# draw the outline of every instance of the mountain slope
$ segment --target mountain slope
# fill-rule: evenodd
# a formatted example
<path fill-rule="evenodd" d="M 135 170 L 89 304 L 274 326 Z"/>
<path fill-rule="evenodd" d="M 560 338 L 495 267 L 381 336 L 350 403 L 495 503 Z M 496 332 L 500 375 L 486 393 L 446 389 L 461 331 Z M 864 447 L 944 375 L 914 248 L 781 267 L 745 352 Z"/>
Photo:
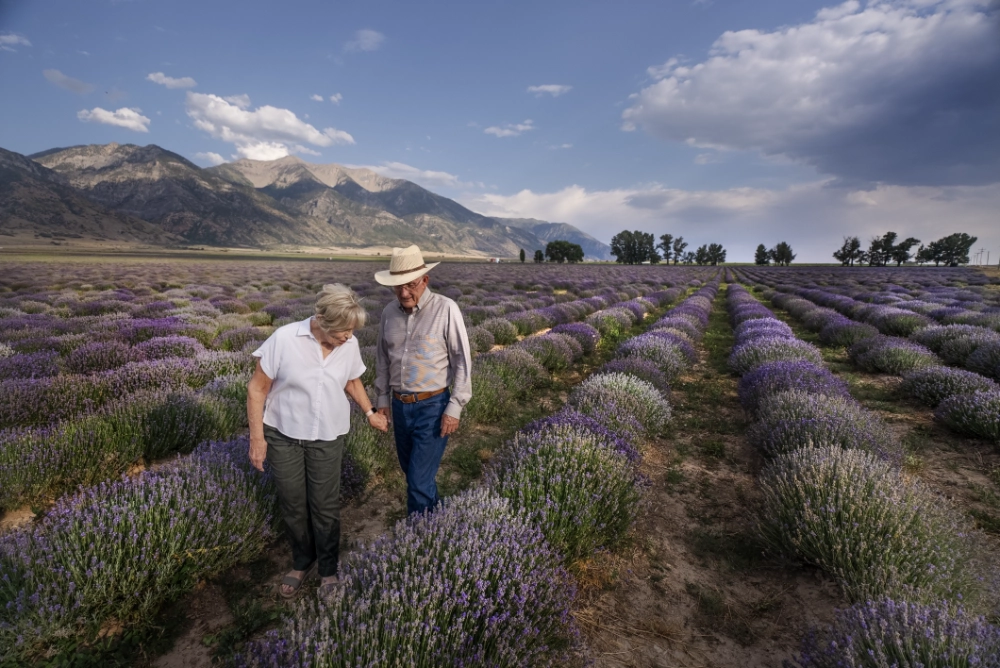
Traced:
<path fill-rule="evenodd" d="M 614 259 L 610 252 L 610 246 L 585 233 L 574 226 L 564 223 L 553 223 L 534 219 L 512 218 L 494 218 L 493 220 L 515 227 L 529 231 L 545 242 L 557 240 L 565 240 L 578 244 L 583 248 L 587 260 L 604 260 L 609 261 Z"/>
<path fill-rule="evenodd" d="M 349 168 L 334 164 L 316 165 L 290 156 L 272 161 L 243 160 L 210 169 L 230 174 L 236 172 L 245 180 L 287 207 L 305 215 L 321 217 L 330 223 L 354 216 L 367 216 L 368 234 L 379 242 L 392 239 L 396 243 L 418 243 L 431 250 L 462 248 L 495 255 L 516 255 L 521 247 L 530 252 L 545 245 L 534 234 L 501 223 L 471 211 L 454 201 L 431 192 L 409 181 L 387 178 L 366 169 Z M 351 230 L 359 230 L 359 224 L 351 222 Z"/>
<path fill-rule="evenodd" d="M 249 186 L 236 184 L 197 166 L 178 155 L 154 145 L 142 146 L 113 144 L 80 146 L 37 154 L 29 157 L 65 177 L 69 183 L 91 199 L 105 206 L 149 221 L 192 242 L 217 245 L 326 244 L 340 240 L 338 234 L 310 219 L 302 219 L 283 210 L 272 200 Z"/>
<path fill-rule="evenodd" d="M 162 246 L 177 244 L 183 240 L 157 226 L 135 217 L 108 209 L 88 199 L 70 185 L 65 177 L 20 154 L 0 149 L 0 232 L 12 235 L 58 236 L 96 240 L 129 241 Z"/>

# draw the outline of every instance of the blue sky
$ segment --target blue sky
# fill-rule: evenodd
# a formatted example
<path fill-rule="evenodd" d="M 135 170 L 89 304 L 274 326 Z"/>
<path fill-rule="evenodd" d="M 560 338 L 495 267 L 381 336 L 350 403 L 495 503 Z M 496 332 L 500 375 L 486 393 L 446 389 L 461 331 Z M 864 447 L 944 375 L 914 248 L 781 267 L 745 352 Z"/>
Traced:
<path fill-rule="evenodd" d="M 571 223 L 605 241 L 622 228 L 681 234 L 694 245 L 716 241 L 726 244 L 733 260 L 749 260 L 757 243 L 791 242 L 801 260 L 825 261 L 846 233 L 867 238 L 891 229 L 926 241 L 957 230 L 974 234 L 1000 260 L 1000 41 L 996 5 L 983 0 L 896 0 L 868 3 L 676 1 L 672 2 L 281 2 L 40 0 L 0 4 L 0 147 L 27 154 L 57 146 L 111 142 L 161 145 L 203 166 L 243 157 L 271 159 L 292 153 L 308 161 L 367 166 L 390 176 L 410 179 L 486 214 L 533 217 Z"/>

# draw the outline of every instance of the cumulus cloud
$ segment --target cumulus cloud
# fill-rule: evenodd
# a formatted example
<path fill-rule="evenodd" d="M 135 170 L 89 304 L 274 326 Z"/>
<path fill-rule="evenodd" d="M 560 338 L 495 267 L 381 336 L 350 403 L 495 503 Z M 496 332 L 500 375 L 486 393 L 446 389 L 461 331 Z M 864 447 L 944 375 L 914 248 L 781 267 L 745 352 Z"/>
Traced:
<path fill-rule="evenodd" d="M 745 30 L 726 32 L 714 42 L 707 60 L 687 65 L 675 58 L 648 70 L 654 81 L 633 96 L 622 117 L 624 130 L 641 128 L 657 136 L 698 146 L 760 151 L 767 155 L 783 155 L 837 178 L 841 184 L 974 185 L 1000 181 L 1000 63 L 999 14 L 988 0 L 880 0 L 865 4 L 854 0 L 819 11 L 812 21 L 771 31 Z"/>
<path fill-rule="evenodd" d="M 271 160 L 283 157 L 295 152 L 307 152 L 305 144 L 324 147 L 340 144 L 354 144 L 354 138 L 348 133 L 331 127 L 320 130 L 300 119 L 290 110 L 265 105 L 251 111 L 249 95 L 222 97 L 210 94 L 201 94 L 188 91 L 186 102 L 186 111 L 195 127 L 218 139 L 234 144 L 239 155 L 246 158 L 261 160 Z"/>
<path fill-rule="evenodd" d="M 500 137 L 511 137 L 518 136 L 524 132 L 536 129 L 531 119 L 527 119 L 523 123 L 513 124 L 505 124 L 501 126 L 491 126 L 484 129 L 484 133 Z"/>
<path fill-rule="evenodd" d="M 82 110 L 77 113 L 77 117 L 83 122 L 93 122 L 120 127 L 134 131 L 146 133 L 151 122 L 149 118 L 142 115 L 140 109 L 128 108 L 120 108 L 114 112 L 98 107 L 91 110 Z"/>
<path fill-rule="evenodd" d="M 403 179 L 414 182 L 430 189 L 445 187 L 450 188 L 461 188 L 470 187 L 475 184 L 463 183 L 458 176 L 442 171 L 426 170 L 403 163 L 390 161 L 377 165 L 348 165 L 348 167 L 368 169 L 388 178 Z"/>
<path fill-rule="evenodd" d="M 16 52 L 16 46 L 32 46 L 31 42 L 26 37 L 12 33 L 4 33 L 0 35 L 0 50 L 12 52 Z"/>
<path fill-rule="evenodd" d="M 384 35 L 377 31 L 369 29 L 357 30 L 353 39 L 344 44 L 344 50 L 347 52 L 365 52 L 378 50 L 381 46 L 385 39 Z"/>
<path fill-rule="evenodd" d="M 512 195 L 483 193 L 463 198 L 463 205 L 488 216 L 525 217 L 569 223 L 605 242 L 622 229 L 638 229 L 659 235 L 665 233 L 684 236 L 692 248 L 705 243 L 720 242 L 728 248 L 730 261 L 752 261 L 754 249 L 760 243 L 771 246 L 784 239 L 798 252 L 800 262 L 833 262 L 831 254 L 846 235 L 858 235 L 866 242 L 871 236 L 893 230 L 904 236 L 914 236 L 926 242 L 954 232 L 965 232 L 980 237 L 977 246 L 1000 247 L 1000 231 L 995 224 L 995 212 L 1000 209 L 1000 184 L 977 186 L 912 187 L 883 185 L 870 189 L 831 188 L 825 180 L 780 189 L 736 188 L 717 190 L 680 190 L 657 185 L 597 191 L 574 185 L 555 192 L 537 193 L 527 189 Z"/>
<path fill-rule="evenodd" d="M 68 76 L 55 69 L 47 69 L 42 72 L 44 77 L 51 83 L 59 87 L 72 92 L 80 94 L 86 94 L 92 92 L 96 86 Z"/>
<path fill-rule="evenodd" d="M 334 105 L 339 105 L 343 98 L 342 94 L 338 93 L 335 93 L 328 98 Z"/>
<path fill-rule="evenodd" d="M 321 102 L 324 100 L 323 96 L 322 96 L 318 94 L 314 94 L 310 96 L 310 99 L 314 101 Z"/>
<path fill-rule="evenodd" d="M 527 91 L 533 93 L 538 97 L 547 94 L 553 97 L 557 97 L 566 93 L 572 89 L 572 86 L 566 85 L 547 84 L 547 85 L 528 86 Z"/>
<path fill-rule="evenodd" d="M 215 166 L 225 163 L 226 159 L 220 154 L 213 152 L 199 152 L 195 154 L 196 159 L 203 161 Z"/>
<path fill-rule="evenodd" d="M 193 78 L 189 77 L 175 78 L 167 76 L 161 72 L 155 72 L 147 75 L 146 79 L 150 81 L 164 86 L 169 89 L 194 88 L 197 84 Z"/>

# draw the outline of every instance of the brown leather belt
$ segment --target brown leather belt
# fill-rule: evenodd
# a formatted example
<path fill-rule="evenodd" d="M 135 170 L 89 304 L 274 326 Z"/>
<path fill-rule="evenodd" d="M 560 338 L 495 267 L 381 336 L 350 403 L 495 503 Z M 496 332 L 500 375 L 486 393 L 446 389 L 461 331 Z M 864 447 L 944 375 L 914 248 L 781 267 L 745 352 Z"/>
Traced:
<path fill-rule="evenodd" d="M 437 390 L 417 393 L 402 393 L 394 391 L 393 392 L 394 397 L 404 403 L 415 403 L 438 395 L 444 392 L 446 388 L 442 388 Z"/>

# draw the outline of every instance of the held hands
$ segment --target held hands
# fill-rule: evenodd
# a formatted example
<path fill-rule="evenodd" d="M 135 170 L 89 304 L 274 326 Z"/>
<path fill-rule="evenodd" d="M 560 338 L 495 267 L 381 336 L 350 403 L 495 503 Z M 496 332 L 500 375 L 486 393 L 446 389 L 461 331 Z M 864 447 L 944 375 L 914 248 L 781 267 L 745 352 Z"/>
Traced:
<path fill-rule="evenodd" d="M 254 468 L 261 472 L 264 471 L 263 465 L 266 457 L 267 445 L 266 441 L 263 438 L 259 439 L 255 439 L 251 438 L 249 453 L 250 462 Z"/>
<path fill-rule="evenodd" d="M 389 409 L 383 408 L 371 414 L 368 418 L 369 425 L 378 430 L 383 432 L 387 432 L 389 423 L 387 414 Z"/>
<path fill-rule="evenodd" d="M 446 437 L 455 432 L 459 425 L 460 420 L 448 415 L 443 415 L 441 425 L 441 438 Z"/>

